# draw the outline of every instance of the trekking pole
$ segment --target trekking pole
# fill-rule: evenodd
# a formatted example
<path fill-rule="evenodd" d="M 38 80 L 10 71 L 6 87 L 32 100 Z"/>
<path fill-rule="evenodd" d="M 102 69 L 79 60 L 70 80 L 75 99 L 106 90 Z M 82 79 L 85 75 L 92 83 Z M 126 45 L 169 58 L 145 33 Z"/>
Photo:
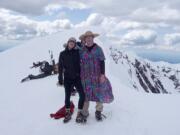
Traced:
<path fill-rule="evenodd" d="M 53 54 L 52 50 L 49 50 L 50 60 L 50 62 L 53 66 Z"/>

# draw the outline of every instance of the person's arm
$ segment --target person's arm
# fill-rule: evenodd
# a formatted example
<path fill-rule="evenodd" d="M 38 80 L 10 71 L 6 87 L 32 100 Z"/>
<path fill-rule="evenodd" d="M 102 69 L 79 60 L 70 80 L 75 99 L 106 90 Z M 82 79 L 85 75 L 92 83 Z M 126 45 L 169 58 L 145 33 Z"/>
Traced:
<path fill-rule="evenodd" d="M 101 73 L 100 77 L 100 81 L 101 83 L 105 82 L 106 78 L 105 73 L 105 61 L 103 60 L 101 61 L 100 62 L 100 73 Z"/>
<path fill-rule="evenodd" d="M 59 73 L 58 80 L 60 85 L 63 85 L 63 60 L 62 53 L 60 53 L 59 60 L 58 69 Z"/>
<path fill-rule="evenodd" d="M 79 71 L 78 71 L 80 75 L 81 70 L 80 63 L 80 53 L 79 49 L 77 54 L 78 56 L 78 67 Z"/>
<path fill-rule="evenodd" d="M 105 75 L 105 62 L 106 61 L 102 60 L 100 62 L 100 70 L 101 74 Z"/>
<path fill-rule="evenodd" d="M 47 62 L 45 64 L 44 73 L 50 75 L 52 74 L 53 70 L 53 66 L 51 65 Z"/>
<path fill-rule="evenodd" d="M 99 47 L 99 55 L 100 67 L 100 71 L 102 75 L 105 75 L 105 58 L 104 53 L 102 49 L 102 48 Z"/>
<path fill-rule="evenodd" d="M 105 82 L 106 78 L 105 75 L 105 58 L 103 50 L 100 48 L 99 52 L 100 50 L 99 54 L 100 66 L 100 73 L 101 73 L 100 77 L 100 81 L 101 83 Z"/>

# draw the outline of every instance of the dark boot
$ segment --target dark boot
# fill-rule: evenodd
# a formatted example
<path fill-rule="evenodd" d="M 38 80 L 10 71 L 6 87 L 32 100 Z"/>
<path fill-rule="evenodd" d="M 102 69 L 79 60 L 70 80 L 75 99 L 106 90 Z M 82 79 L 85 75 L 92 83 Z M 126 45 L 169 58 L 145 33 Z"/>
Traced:
<path fill-rule="evenodd" d="M 66 123 L 70 121 L 71 120 L 72 112 L 71 114 L 70 109 L 69 109 L 67 110 L 66 111 L 65 117 L 63 121 L 65 123 Z"/>
<path fill-rule="evenodd" d="M 88 113 L 84 115 L 86 119 L 89 117 L 89 113 Z"/>
<path fill-rule="evenodd" d="M 96 110 L 95 115 L 97 121 L 102 121 L 102 116 L 101 111 L 97 111 Z"/>
<path fill-rule="evenodd" d="M 85 117 L 81 111 L 80 110 L 77 114 L 76 121 L 78 123 L 86 123 L 87 119 L 86 120 L 86 115 Z"/>
<path fill-rule="evenodd" d="M 21 84 L 22 83 L 26 81 L 29 81 L 30 80 L 29 76 L 21 80 Z"/>
<path fill-rule="evenodd" d="M 31 78 L 32 80 L 34 76 L 31 74 L 27 77 L 31 80 Z"/>

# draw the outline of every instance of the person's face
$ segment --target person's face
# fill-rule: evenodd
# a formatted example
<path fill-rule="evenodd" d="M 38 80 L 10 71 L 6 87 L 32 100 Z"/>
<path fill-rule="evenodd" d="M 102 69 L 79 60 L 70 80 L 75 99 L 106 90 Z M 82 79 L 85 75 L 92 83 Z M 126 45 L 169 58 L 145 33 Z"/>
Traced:
<path fill-rule="evenodd" d="M 94 40 L 93 36 L 87 36 L 85 39 L 86 45 L 88 46 L 92 46 L 94 42 Z"/>
<path fill-rule="evenodd" d="M 71 41 L 69 42 L 68 43 L 68 47 L 70 50 L 74 48 L 75 47 L 75 43 Z"/>

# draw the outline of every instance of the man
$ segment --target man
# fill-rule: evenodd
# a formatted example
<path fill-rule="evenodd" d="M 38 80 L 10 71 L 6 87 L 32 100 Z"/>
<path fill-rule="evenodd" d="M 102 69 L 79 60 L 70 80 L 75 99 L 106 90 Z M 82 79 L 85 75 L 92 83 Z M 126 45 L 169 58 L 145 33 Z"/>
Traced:
<path fill-rule="evenodd" d="M 111 85 L 108 79 L 106 78 L 105 73 L 105 57 L 103 51 L 100 46 L 95 43 L 94 42 L 94 38 L 100 35 L 98 34 L 90 32 L 92 31 L 87 31 L 86 33 L 81 36 L 82 37 L 84 37 L 85 41 L 85 45 L 82 49 L 81 54 L 81 78 L 86 97 L 86 100 L 84 104 L 84 115 L 88 116 L 89 114 L 88 107 L 89 109 L 89 101 L 93 101 L 96 102 L 96 107 L 95 116 L 98 121 L 101 121 L 102 119 L 103 103 L 109 103 L 113 101 L 113 98 Z"/>

